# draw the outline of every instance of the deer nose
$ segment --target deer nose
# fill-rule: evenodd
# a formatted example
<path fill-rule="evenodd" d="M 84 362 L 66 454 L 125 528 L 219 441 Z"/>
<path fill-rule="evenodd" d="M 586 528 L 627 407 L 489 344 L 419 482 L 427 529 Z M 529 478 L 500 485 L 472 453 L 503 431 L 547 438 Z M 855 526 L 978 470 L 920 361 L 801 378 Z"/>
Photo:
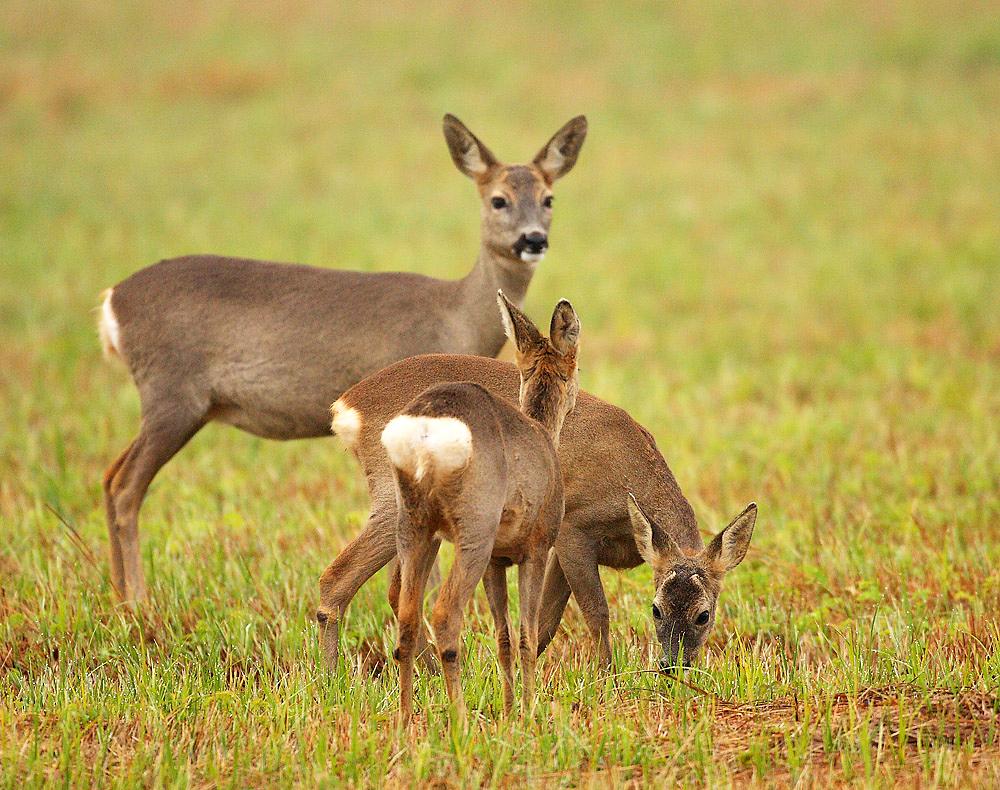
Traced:
<path fill-rule="evenodd" d="M 661 658 L 659 665 L 660 672 L 667 674 L 675 674 L 680 668 L 677 662 L 665 656 Z"/>
<path fill-rule="evenodd" d="M 546 234 L 539 232 L 533 232 L 522 236 L 524 250 L 532 254 L 538 254 L 545 251 L 548 244 Z"/>

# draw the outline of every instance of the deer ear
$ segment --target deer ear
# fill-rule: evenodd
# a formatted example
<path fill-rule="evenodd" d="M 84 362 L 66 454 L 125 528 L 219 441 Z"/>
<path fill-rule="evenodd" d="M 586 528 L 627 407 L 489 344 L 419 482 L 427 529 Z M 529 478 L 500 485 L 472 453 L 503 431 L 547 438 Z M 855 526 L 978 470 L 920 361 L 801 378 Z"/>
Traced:
<path fill-rule="evenodd" d="M 734 519 L 728 526 L 715 536 L 706 550 L 707 563 L 720 573 L 727 573 L 739 565 L 747 553 L 753 532 L 757 515 L 757 507 L 755 503 L 750 503 L 741 514 Z"/>
<path fill-rule="evenodd" d="M 568 355 L 577 351 L 579 342 L 581 323 L 570 302 L 562 298 L 555 307 L 550 324 L 550 339 L 553 346 L 563 355 Z"/>
<path fill-rule="evenodd" d="M 683 557 L 683 553 L 672 538 L 644 512 L 635 497 L 630 493 L 627 500 L 627 505 L 636 544 L 640 554 L 645 562 L 653 566 Z"/>
<path fill-rule="evenodd" d="M 539 152 L 532 162 L 539 167 L 550 183 L 569 172 L 575 164 L 587 132 L 587 119 L 582 115 L 574 118 L 564 125 Z"/>
<path fill-rule="evenodd" d="M 502 290 L 497 291 L 497 300 L 506 335 L 514 344 L 520 354 L 525 354 L 532 350 L 544 345 L 544 339 L 534 323 L 503 294 Z"/>
<path fill-rule="evenodd" d="M 453 115 L 445 114 L 443 121 L 443 130 L 447 145 L 453 161 L 458 169 L 463 173 L 473 179 L 481 179 L 488 171 L 499 163 L 493 153 L 475 137 L 461 121 Z"/>

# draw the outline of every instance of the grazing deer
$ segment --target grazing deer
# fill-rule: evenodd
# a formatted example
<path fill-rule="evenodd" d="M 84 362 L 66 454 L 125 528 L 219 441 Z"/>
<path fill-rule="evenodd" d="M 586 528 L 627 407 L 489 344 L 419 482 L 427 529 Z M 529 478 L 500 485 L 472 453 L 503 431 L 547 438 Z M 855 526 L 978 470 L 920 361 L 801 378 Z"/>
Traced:
<path fill-rule="evenodd" d="M 660 663 L 661 670 L 668 672 L 683 666 L 690 666 L 702 649 L 714 625 L 715 614 L 724 576 L 742 561 L 748 550 L 757 515 L 756 503 L 752 503 L 702 550 L 684 551 L 664 528 L 645 512 L 630 492 L 628 499 L 628 509 L 636 543 L 640 555 L 653 569 L 655 591 L 652 608 L 655 631 L 663 651 Z"/>
<path fill-rule="evenodd" d="M 481 248 L 474 269 L 463 279 L 448 282 L 411 273 L 365 273 L 211 256 L 195 256 L 166 260 L 142 270 L 106 291 L 98 323 L 105 354 L 120 356 L 128 366 L 139 392 L 142 416 L 138 436 L 107 469 L 103 482 L 109 532 L 112 584 L 127 601 L 141 599 L 146 595 L 139 550 L 138 513 L 155 474 L 208 422 L 218 420 L 271 440 L 318 437 L 330 434 L 329 404 L 355 382 L 397 360 L 430 351 L 496 356 L 506 339 L 493 304 L 498 287 L 521 305 L 536 266 L 546 252 L 552 212 L 552 183 L 573 168 L 586 134 L 586 119 L 581 115 L 564 125 L 527 165 L 504 165 L 454 116 L 446 115 L 442 126 L 451 156 L 459 170 L 475 180 L 482 201 Z"/>
<path fill-rule="evenodd" d="M 400 666 L 400 716 L 404 725 L 412 716 L 414 659 L 420 639 L 425 585 L 443 537 L 455 545 L 454 562 L 434 605 L 432 624 L 449 699 L 463 725 L 466 711 L 460 683 L 459 651 L 464 610 L 482 578 L 494 619 L 503 681 L 505 714 L 511 710 L 514 695 L 510 621 L 507 604 L 506 568 L 516 563 L 521 606 L 519 644 L 523 678 L 522 709 L 526 715 L 534 696 L 534 674 L 538 637 L 538 606 L 547 557 L 564 515 L 562 480 L 555 448 L 565 416 L 573 407 L 578 389 L 576 361 L 580 324 L 570 303 L 562 299 L 553 311 L 549 340 L 499 292 L 498 300 L 508 335 L 514 343 L 520 376 L 520 412 L 511 402 L 472 382 L 439 383 L 424 391 L 386 425 L 381 435 L 395 483 L 397 506 L 396 537 L 400 575 L 397 660 Z"/>
<path fill-rule="evenodd" d="M 596 642 L 601 666 L 612 666 L 608 605 L 599 574 L 599 566 L 623 569 L 636 567 L 650 557 L 661 563 L 655 552 L 663 545 L 674 546 L 683 554 L 698 556 L 704 547 L 694 513 L 648 431 L 631 419 L 625 411 L 582 391 L 572 412 L 568 415 L 561 431 L 558 454 L 563 476 L 565 515 L 546 568 L 539 619 L 539 653 L 555 635 L 571 592 Z M 324 571 L 320 580 L 320 605 L 317 612 L 326 664 L 336 666 L 340 620 L 358 589 L 396 555 L 395 529 L 397 506 L 391 471 L 379 438 L 385 426 L 411 398 L 437 382 L 467 381 L 479 384 L 495 395 L 517 401 L 520 378 L 516 367 L 493 359 L 446 355 L 425 355 L 398 362 L 350 388 L 333 406 L 335 430 L 361 462 L 373 505 L 365 528 Z M 627 503 L 632 492 L 657 528 L 645 557 L 637 547 Z M 735 553 L 727 541 L 741 534 L 749 541 L 749 530 L 729 527 L 718 540 L 727 550 L 719 555 L 712 569 L 729 568 Z M 659 584 L 658 611 L 673 611 L 673 596 L 684 594 L 682 586 Z M 696 616 L 708 609 L 710 626 L 699 633 L 706 638 L 714 620 L 717 587 Z M 398 574 L 388 592 L 394 607 L 399 583 Z M 684 643 L 688 658 L 694 658 L 693 642 Z M 669 536 L 674 543 L 666 545 L 661 536 Z"/>

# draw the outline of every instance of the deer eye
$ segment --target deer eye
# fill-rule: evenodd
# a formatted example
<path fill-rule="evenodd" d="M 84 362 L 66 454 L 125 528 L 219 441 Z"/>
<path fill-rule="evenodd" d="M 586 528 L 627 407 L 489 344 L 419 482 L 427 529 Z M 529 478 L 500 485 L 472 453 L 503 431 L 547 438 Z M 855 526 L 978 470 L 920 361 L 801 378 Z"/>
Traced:
<path fill-rule="evenodd" d="M 542 204 L 545 208 L 551 208 L 554 200 L 553 196 L 549 195 L 543 199 Z"/>
<path fill-rule="evenodd" d="M 502 197 L 499 196 L 491 198 L 491 202 L 493 208 L 498 210 L 506 208 L 508 204 L 506 199 Z"/>
<path fill-rule="evenodd" d="M 656 604 L 652 604 L 652 614 L 653 618 L 658 620 L 662 618 L 661 612 Z"/>
<path fill-rule="evenodd" d="M 703 626 L 707 624 L 710 618 L 710 614 L 708 610 L 704 610 L 696 617 L 695 624 L 699 626 Z"/>

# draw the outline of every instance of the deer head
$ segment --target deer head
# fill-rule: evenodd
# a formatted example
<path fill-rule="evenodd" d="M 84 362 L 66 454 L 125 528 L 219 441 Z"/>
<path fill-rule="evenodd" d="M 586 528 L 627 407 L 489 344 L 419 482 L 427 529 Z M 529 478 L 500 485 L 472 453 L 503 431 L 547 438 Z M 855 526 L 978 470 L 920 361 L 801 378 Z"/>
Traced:
<path fill-rule="evenodd" d="M 521 375 L 520 404 L 523 412 L 539 422 L 547 429 L 554 445 L 558 445 L 558 438 L 565 416 L 574 408 L 579 388 L 577 356 L 581 324 L 571 304 L 565 298 L 558 302 L 552 315 L 549 338 L 545 338 L 531 320 L 505 297 L 502 291 L 498 291 L 497 298 L 506 333 L 515 345 L 515 360 Z"/>
<path fill-rule="evenodd" d="M 534 266 L 543 258 L 547 249 L 553 202 L 552 183 L 573 168 L 587 133 L 587 122 L 584 116 L 575 117 L 559 130 L 528 164 L 505 165 L 452 114 L 444 117 L 443 128 L 447 144 L 456 167 L 476 182 L 482 201 L 482 244 L 508 266 Z"/>
<path fill-rule="evenodd" d="M 738 565 L 746 555 L 753 532 L 757 513 L 756 503 L 752 503 L 724 529 L 716 535 L 706 548 L 696 553 L 685 553 L 667 532 L 643 510 L 633 495 L 629 494 L 628 508 L 636 544 L 640 554 L 653 570 L 655 588 L 652 605 L 652 613 L 657 637 L 662 647 L 661 670 L 669 672 L 680 666 L 690 666 L 698 656 L 714 626 L 718 600 L 724 576 Z"/>

